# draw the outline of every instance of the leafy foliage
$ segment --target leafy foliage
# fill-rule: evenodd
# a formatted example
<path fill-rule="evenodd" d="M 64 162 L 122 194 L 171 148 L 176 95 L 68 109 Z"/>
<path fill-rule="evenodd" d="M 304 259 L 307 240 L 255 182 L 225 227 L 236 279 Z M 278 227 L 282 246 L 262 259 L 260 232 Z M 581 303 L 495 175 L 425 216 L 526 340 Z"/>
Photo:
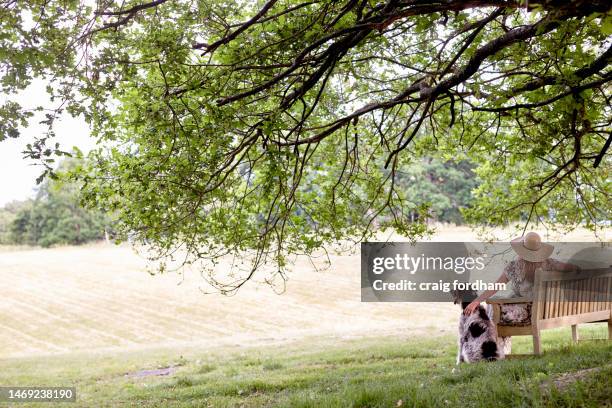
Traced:
<path fill-rule="evenodd" d="M 465 211 L 471 221 L 495 224 L 549 217 L 571 228 L 584 222 L 589 226 L 610 215 L 609 149 L 612 115 L 610 104 L 610 3 L 606 1 L 522 2 L 489 0 L 434 2 L 348 0 L 339 2 L 282 0 L 257 1 L 107 1 L 93 8 L 87 2 L 38 0 L 30 2 L 7 1 L 2 9 L 0 52 L 8 68 L 0 79 L 5 93 L 24 88 L 34 77 L 48 77 L 50 93 L 59 104 L 44 119 L 52 129 L 54 115 L 64 109 L 89 121 L 102 146 L 92 154 L 92 167 L 79 173 L 88 203 L 118 213 L 122 233 L 154 246 L 158 258 L 180 253 L 186 263 L 232 254 L 245 263 L 244 272 L 222 278 L 211 269 L 209 277 L 221 290 L 236 290 L 269 260 L 278 266 L 274 274 L 282 277 L 288 254 L 309 254 L 329 241 L 368 238 L 376 228 L 390 227 L 413 238 L 425 232 L 429 209 L 416 202 L 398 183 L 402 169 L 426 156 L 444 160 L 470 158 L 481 181 L 472 210 Z M 5 120 L 3 135 L 12 136 L 29 113 L 9 101 L 0 111 Z M 52 132 L 31 145 L 29 155 L 44 160 L 54 152 L 46 146 Z"/>

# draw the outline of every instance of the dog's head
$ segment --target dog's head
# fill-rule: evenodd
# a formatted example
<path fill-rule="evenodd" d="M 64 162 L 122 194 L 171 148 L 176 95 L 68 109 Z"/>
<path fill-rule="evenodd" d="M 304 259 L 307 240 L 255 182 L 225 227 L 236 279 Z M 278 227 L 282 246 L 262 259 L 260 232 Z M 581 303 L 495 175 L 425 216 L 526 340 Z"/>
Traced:
<path fill-rule="evenodd" d="M 478 294 L 473 290 L 453 290 L 450 292 L 453 298 L 454 304 L 461 304 L 463 310 L 469 305 L 473 300 L 477 298 Z"/>

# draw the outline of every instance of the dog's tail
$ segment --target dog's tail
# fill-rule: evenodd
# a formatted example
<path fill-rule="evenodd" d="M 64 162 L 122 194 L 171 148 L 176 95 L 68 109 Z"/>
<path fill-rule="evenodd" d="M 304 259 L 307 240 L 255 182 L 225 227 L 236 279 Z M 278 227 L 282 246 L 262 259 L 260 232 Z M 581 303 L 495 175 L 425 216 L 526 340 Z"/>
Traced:
<path fill-rule="evenodd" d="M 498 358 L 498 354 L 497 352 L 498 350 L 496 342 L 494 341 L 489 340 L 482 343 L 482 357 L 487 360 L 490 361 L 496 361 Z"/>

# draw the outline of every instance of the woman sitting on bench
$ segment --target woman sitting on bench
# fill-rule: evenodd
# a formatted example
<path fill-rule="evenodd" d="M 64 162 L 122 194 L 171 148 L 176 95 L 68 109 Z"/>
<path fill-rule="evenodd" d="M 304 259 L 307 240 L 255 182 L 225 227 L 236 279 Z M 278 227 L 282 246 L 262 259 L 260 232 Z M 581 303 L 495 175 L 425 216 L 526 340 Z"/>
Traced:
<path fill-rule="evenodd" d="M 553 246 L 542 242 L 540 236 L 534 232 L 530 232 L 525 235 L 511 241 L 511 246 L 518 256 L 505 267 L 497 283 L 509 283 L 513 293 L 512 297 L 532 297 L 536 269 L 564 271 L 579 271 L 579 267 L 550 258 L 554 248 Z M 530 314 L 531 304 L 508 304 L 501 308 L 501 322 L 508 324 L 528 324 L 530 320 Z M 490 290 L 484 292 L 473 301 L 465 308 L 464 313 L 468 315 L 476 311 L 480 303 L 494 295 L 498 291 Z"/>

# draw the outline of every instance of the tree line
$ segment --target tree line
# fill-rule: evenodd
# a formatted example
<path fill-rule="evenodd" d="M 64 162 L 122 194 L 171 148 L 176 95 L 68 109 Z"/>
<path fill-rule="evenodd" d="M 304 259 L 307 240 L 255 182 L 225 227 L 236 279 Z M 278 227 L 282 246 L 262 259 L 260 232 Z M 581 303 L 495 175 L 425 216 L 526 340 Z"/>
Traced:
<path fill-rule="evenodd" d="M 98 210 L 86 209 L 81 205 L 80 186 L 75 182 L 48 178 L 39 187 L 35 198 L 23 201 L 13 201 L 0 208 L 0 244 L 9 245 L 32 245 L 46 247 L 57 245 L 77 245 L 103 239 L 112 231 L 112 218 L 110 214 Z M 417 210 L 425 205 L 427 209 L 427 217 L 431 221 L 459 224 L 465 223 L 461 210 L 469 206 L 471 190 L 478 185 L 469 162 L 454 163 L 432 158 L 425 158 L 405 167 L 399 171 L 398 184 L 412 199 L 413 211 L 409 213 L 413 222 L 423 215 Z"/>
<path fill-rule="evenodd" d="M 57 245 L 78 245 L 89 242 L 103 239 L 110 231 L 110 216 L 100 211 L 83 208 L 80 203 L 80 189 L 77 183 L 48 178 L 39 187 L 35 198 L 23 201 L 13 201 L 0 208 L 0 244 L 9 245 L 32 245 L 46 247 Z"/>

